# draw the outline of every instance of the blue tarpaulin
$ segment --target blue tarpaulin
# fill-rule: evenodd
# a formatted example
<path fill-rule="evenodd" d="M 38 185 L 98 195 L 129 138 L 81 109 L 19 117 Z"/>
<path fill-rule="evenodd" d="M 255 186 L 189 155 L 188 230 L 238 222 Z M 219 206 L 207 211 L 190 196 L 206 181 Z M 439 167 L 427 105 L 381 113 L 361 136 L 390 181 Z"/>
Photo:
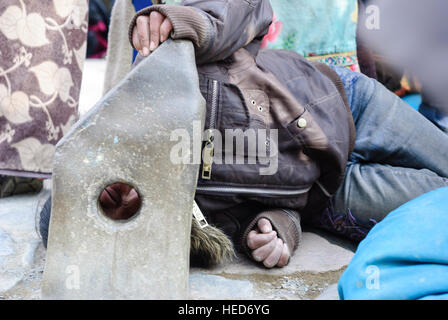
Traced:
<path fill-rule="evenodd" d="M 448 299 L 448 188 L 441 188 L 421 196 L 395 210 L 373 228 L 359 246 L 354 257 L 340 279 L 338 285 L 340 298 L 347 300 L 385 299 L 402 300 L 425 299 Z"/>

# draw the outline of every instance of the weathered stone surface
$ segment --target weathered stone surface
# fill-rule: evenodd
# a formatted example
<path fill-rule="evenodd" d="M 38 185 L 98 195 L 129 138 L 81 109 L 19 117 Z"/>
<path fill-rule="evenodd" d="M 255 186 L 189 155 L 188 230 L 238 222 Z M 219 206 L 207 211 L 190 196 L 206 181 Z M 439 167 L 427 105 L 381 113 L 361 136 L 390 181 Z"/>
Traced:
<path fill-rule="evenodd" d="M 326 239 L 316 233 L 304 232 L 303 234 L 302 243 L 299 247 L 288 265 L 283 268 L 275 268 L 268 270 L 263 267 L 258 265 L 247 259 L 240 259 L 238 263 L 216 267 L 213 271 L 216 274 L 220 273 L 235 274 L 250 274 L 257 273 L 275 275 L 284 275 L 293 274 L 299 272 L 325 272 L 341 270 L 351 260 L 353 253 L 345 248 L 332 244 Z"/>
<path fill-rule="evenodd" d="M 338 299 L 337 292 L 334 287 L 343 271 L 350 261 L 354 253 L 350 250 L 351 244 L 340 239 L 338 244 L 333 244 L 321 235 L 313 232 L 304 232 L 302 242 L 288 265 L 282 268 L 267 269 L 243 256 L 239 256 L 237 260 L 232 263 L 215 267 L 211 269 L 205 269 L 195 268 L 191 270 L 190 283 L 190 299 L 201 299 L 206 295 L 213 299 L 313 299 L 318 297 L 322 299 Z M 330 240 L 333 237 L 326 235 Z"/>
<path fill-rule="evenodd" d="M 198 300 L 203 299 L 219 300 L 224 299 L 233 299 L 237 300 L 246 299 L 254 299 L 255 288 L 251 281 L 247 280 L 239 280 L 231 279 L 221 276 L 208 274 L 201 272 L 195 272 L 190 274 L 189 283 L 189 298 Z"/>
<path fill-rule="evenodd" d="M 204 120 L 205 105 L 199 90 L 193 47 L 190 42 L 169 40 L 143 61 L 115 88 L 84 116 L 58 144 L 54 160 L 53 179 L 53 198 L 47 257 L 42 287 L 42 296 L 46 299 L 180 299 L 186 297 L 188 286 L 188 266 L 191 214 L 199 164 L 173 164 L 170 158 L 170 151 L 177 142 L 170 139 L 171 130 L 184 129 L 192 136 L 193 121 Z M 110 219 L 104 215 L 98 205 L 98 197 L 105 187 L 116 182 L 128 184 L 136 189 L 142 201 L 142 206 L 137 215 L 124 222 Z"/>
<path fill-rule="evenodd" d="M 36 251 L 40 243 L 40 239 L 35 228 L 35 215 L 40 196 L 35 195 L 21 195 L 0 199 L 0 296 L 6 293 L 19 285 L 22 281 L 26 280 L 26 276 L 34 266 L 34 260 Z"/>
<path fill-rule="evenodd" d="M 337 283 L 331 285 L 322 292 L 315 300 L 339 300 L 338 287 Z"/>

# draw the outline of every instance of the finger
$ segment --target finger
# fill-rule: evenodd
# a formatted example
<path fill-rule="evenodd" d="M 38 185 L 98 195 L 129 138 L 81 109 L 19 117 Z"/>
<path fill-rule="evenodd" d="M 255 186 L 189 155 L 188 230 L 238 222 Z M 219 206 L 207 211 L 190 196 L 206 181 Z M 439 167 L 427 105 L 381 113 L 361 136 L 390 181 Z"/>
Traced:
<path fill-rule="evenodd" d="M 158 12 L 154 11 L 152 11 L 150 15 L 150 20 L 149 24 L 150 30 L 150 42 L 149 51 L 153 51 L 158 47 L 160 39 L 160 28 L 164 18 L 164 16 Z"/>
<path fill-rule="evenodd" d="M 142 15 L 137 18 L 137 26 L 138 38 L 140 43 L 141 51 L 140 53 L 144 56 L 147 56 L 149 53 L 149 19 L 147 16 Z"/>
<path fill-rule="evenodd" d="M 250 249 L 255 250 L 268 243 L 275 238 L 276 238 L 276 232 L 272 232 L 267 234 L 261 234 L 254 230 L 253 230 L 248 234 L 247 239 L 247 244 Z"/>
<path fill-rule="evenodd" d="M 284 243 L 283 246 L 283 250 L 281 255 L 277 264 L 278 267 L 283 267 L 287 265 L 289 261 L 290 257 L 290 255 L 288 247 L 286 243 Z"/>
<path fill-rule="evenodd" d="M 168 38 L 173 28 L 173 27 L 170 20 L 167 18 L 165 18 L 160 28 L 160 41 L 163 42 Z"/>
<path fill-rule="evenodd" d="M 264 233 L 268 233 L 272 231 L 272 226 L 270 222 L 270 221 L 265 218 L 261 218 L 257 223 L 257 225 L 260 231 Z"/>
<path fill-rule="evenodd" d="M 277 238 L 276 240 L 276 244 L 274 249 L 269 255 L 266 259 L 264 259 L 263 263 L 265 267 L 270 268 L 274 267 L 278 262 L 281 256 L 283 249 L 283 242 L 281 239 Z"/>
<path fill-rule="evenodd" d="M 142 48 L 140 44 L 138 32 L 136 25 L 133 30 L 132 39 L 132 43 L 134 47 L 137 51 L 141 51 Z"/>
<path fill-rule="evenodd" d="M 255 261 L 260 262 L 266 259 L 272 252 L 276 247 L 278 238 L 275 238 L 263 246 L 257 249 L 252 252 L 252 257 L 253 257 Z"/>

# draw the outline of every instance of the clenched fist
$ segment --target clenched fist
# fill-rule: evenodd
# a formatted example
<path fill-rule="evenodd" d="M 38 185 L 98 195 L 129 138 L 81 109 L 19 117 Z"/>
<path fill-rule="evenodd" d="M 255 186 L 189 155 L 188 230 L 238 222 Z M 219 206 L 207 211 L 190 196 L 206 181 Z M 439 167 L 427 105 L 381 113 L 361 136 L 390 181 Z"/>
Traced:
<path fill-rule="evenodd" d="M 262 262 L 265 267 L 269 268 L 278 267 L 282 267 L 288 264 L 290 256 L 290 252 L 288 246 L 278 237 L 276 232 L 272 230 L 272 226 L 269 220 L 262 218 L 257 223 L 257 229 L 250 232 L 247 237 L 247 245 L 252 251 L 251 255 L 254 260 L 258 262 Z"/>

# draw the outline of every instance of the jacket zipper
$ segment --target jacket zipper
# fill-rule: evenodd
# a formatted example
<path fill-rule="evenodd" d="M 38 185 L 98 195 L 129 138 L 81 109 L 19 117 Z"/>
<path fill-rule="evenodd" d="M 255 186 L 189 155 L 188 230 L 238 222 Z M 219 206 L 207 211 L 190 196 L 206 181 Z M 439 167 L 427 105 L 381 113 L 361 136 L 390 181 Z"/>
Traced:
<path fill-rule="evenodd" d="M 209 128 L 206 133 L 206 142 L 203 151 L 203 160 L 202 173 L 201 175 L 202 179 L 210 180 L 211 178 L 212 166 L 214 153 L 213 132 L 215 128 L 216 124 L 216 116 L 218 100 L 218 81 L 213 79 L 212 84 L 212 99 L 211 104 L 209 124 Z"/>
<path fill-rule="evenodd" d="M 245 195 L 257 195 L 269 197 L 282 196 L 295 196 L 303 194 L 308 192 L 312 187 L 301 188 L 292 190 L 282 190 L 270 188 L 263 188 L 241 187 L 213 186 L 200 186 L 198 185 L 196 189 L 197 194 L 198 193 L 226 194 Z"/>

